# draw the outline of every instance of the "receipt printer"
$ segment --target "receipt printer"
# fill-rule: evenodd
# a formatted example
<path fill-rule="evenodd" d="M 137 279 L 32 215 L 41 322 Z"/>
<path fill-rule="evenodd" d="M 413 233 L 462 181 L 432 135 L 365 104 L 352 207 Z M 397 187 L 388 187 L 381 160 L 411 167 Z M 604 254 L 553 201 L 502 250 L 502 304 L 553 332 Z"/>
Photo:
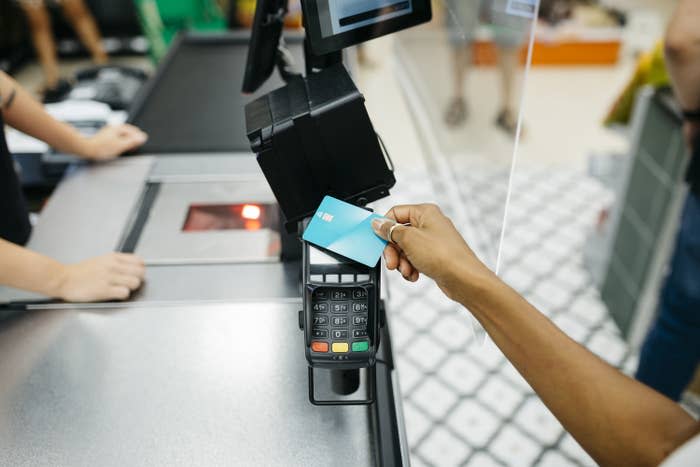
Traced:
<path fill-rule="evenodd" d="M 389 190 L 396 182 L 365 107 L 363 97 L 342 64 L 337 64 L 307 77 L 296 76 L 286 85 L 248 104 L 245 110 L 248 137 L 259 164 L 280 206 L 288 232 L 296 231 L 299 221 L 312 215 L 326 194 L 361 206 L 389 195 Z"/>

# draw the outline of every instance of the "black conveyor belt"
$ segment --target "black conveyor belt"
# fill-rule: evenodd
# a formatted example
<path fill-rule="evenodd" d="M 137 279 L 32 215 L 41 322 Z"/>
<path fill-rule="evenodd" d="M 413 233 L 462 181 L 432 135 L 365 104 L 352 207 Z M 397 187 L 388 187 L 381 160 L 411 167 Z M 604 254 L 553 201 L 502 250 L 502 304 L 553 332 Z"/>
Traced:
<path fill-rule="evenodd" d="M 241 91 L 250 34 L 246 31 L 212 35 L 189 33 L 179 36 L 174 42 L 168 54 L 161 62 L 156 73 L 137 96 L 129 112 L 129 122 L 140 127 L 149 134 L 149 141 L 140 149 L 139 153 L 172 153 L 250 151 L 245 129 L 244 105 L 251 100 L 283 84 L 277 73 L 253 96 L 242 96 Z M 296 60 L 299 70 L 303 69 L 303 36 L 299 33 L 294 34 L 286 33 L 287 42 Z"/>

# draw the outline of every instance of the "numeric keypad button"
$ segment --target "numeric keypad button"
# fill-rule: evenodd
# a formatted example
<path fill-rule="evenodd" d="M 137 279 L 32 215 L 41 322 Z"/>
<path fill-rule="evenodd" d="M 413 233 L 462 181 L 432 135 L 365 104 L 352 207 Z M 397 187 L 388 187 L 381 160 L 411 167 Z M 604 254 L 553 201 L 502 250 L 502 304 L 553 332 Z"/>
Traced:
<path fill-rule="evenodd" d="M 350 294 L 348 290 L 342 289 L 338 289 L 340 290 L 333 290 L 331 293 L 331 299 L 335 301 L 339 301 L 346 300 L 350 298 Z"/>
<path fill-rule="evenodd" d="M 356 338 L 367 337 L 368 333 L 366 329 L 356 329 L 354 330 L 353 331 L 353 337 Z"/>
<path fill-rule="evenodd" d="M 353 312 L 359 313 L 368 311 L 368 307 L 367 303 L 353 303 L 352 306 Z"/>
<path fill-rule="evenodd" d="M 354 289 L 352 292 L 352 298 L 355 299 L 362 299 L 367 298 L 367 291 L 364 289 Z"/>
<path fill-rule="evenodd" d="M 312 336 L 315 338 L 328 338 L 328 330 L 326 329 L 313 329 L 312 332 Z"/>
<path fill-rule="evenodd" d="M 354 326 L 366 326 L 368 322 L 368 317 L 365 315 L 361 315 L 359 316 L 353 316 L 352 318 L 352 322 Z"/>
<path fill-rule="evenodd" d="M 327 300 L 328 298 L 328 290 L 326 289 L 319 289 L 315 290 L 313 295 L 316 300 Z"/>
<path fill-rule="evenodd" d="M 348 318 L 345 316 L 333 316 L 331 322 L 332 322 L 332 326 L 337 327 L 343 327 L 348 325 Z"/>
<path fill-rule="evenodd" d="M 333 303 L 331 306 L 331 311 L 334 313 L 346 313 L 349 311 L 349 307 L 348 303 Z"/>
<path fill-rule="evenodd" d="M 313 322 L 314 326 L 321 326 L 328 325 L 329 321 L 328 316 L 320 315 L 314 315 L 313 318 Z"/>
<path fill-rule="evenodd" d="M 328 312 L 329 306 L 328 308 L 328 303 L 314 303 L 311 309 L 315 312 Z"/>
<path fill-rule="evenodd" d="M 346 330 L 331 330 L 331 335 L 333 339 L 347 339 L 348 337 L 348 331 Z"/>

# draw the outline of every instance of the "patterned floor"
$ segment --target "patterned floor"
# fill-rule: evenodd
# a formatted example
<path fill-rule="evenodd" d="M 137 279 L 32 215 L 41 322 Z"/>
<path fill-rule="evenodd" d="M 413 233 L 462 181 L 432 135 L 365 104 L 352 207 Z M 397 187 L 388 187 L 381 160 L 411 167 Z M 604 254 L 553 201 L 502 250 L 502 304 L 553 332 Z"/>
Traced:
<path fill-rule="evenodd" d="M 389 275 L 390 319 L 403 399 L 412 466 L 427 466 L 586 466 L 595 464 L 558 422 L 491 341 L 476 337 L 471 319 L 464 309 L 445 298 L 431 280 L 421 279 L 418 284 L 407 284 L 397 275 Z M 599 207 L 609 202 L 610 194 L 595 181 L 581 173 L 549 167 L 520 167 L 514 181 L 502 258 L 502 277 L 572 337 L 612 364 L 629 372 L 636 368 L 636 356 L 631 354 L 584 270 L 582 249 L 587 231 L 593 227 Z M 452 164 L 462 200 L 471 207 L 465 222 L 478 225 L 485 234 L 485 241 L 497 245 L 501 227 L 508 171 L 471 162 Z M 438 201 L 453 216 L 455 203 L 440 197 L 440 180 L 426 178 L 425 173 L 403 173 L 391 202 Z"/>

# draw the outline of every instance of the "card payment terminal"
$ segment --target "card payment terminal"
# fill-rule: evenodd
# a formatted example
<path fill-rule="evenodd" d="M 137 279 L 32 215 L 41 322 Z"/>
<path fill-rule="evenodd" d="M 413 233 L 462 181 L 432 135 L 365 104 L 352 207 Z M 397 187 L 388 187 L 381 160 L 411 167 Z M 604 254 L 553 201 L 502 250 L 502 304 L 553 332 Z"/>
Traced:
<path fill-rule="evenodd" d="M 315 405 L 366 404 L 373 402 L 373 374 L 379 339 L 380 313 L 380 265 L 371 268 L 336 255 L 304 242 L 303 255 L 303 307 L 300 323 L 304 331 L 305 352 L 309 365 L 310 399 Z M 366 399 L 340 402 L 320 401 L 314 396 L 313 369 L 323 369 L 335 372 L 335 381 L 357 381 L 359 369 L 368 369 L 369 395 Z M 343 391 L 341 382 L 336 392 L 351 393 L 353 389 L 352 384 Z"/>

